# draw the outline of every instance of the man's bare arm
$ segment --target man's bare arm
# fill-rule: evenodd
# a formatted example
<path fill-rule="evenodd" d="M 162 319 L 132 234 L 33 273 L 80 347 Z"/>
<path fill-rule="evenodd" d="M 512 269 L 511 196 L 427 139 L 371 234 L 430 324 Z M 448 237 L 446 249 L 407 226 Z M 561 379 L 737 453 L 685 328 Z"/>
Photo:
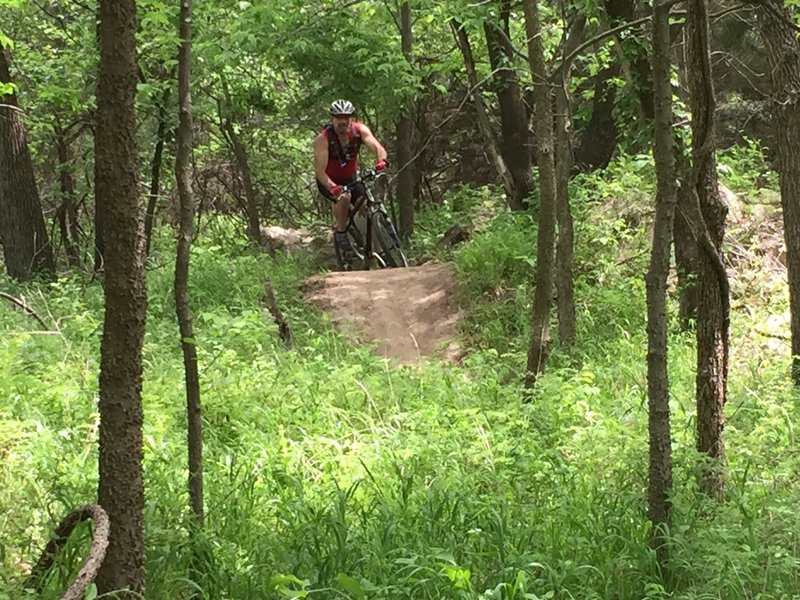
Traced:
<path fill-rule="evenodd" d="M 380 143 L 367 126 L 363 124 L 360 124 L 361 135 L 363 143 L 376 155 L 376 162 L 387 159 L 387 153 L 384 147 Z"/>
<path fill-rule="evenodd" d="M 316 178 L 329 190 L 337 184 L 327 175 L 326 170 L 328 159 L 328 143 L 325 135 L 319 134 L 315 139 L 313 144 L 314 156 L 314 165 Z"/>

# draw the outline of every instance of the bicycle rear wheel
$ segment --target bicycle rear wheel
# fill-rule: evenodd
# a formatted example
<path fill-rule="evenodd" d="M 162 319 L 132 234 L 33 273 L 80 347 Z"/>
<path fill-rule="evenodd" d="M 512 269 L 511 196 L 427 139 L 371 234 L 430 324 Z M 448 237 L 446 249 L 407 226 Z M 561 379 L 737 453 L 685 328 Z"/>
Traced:
<path fill-rule="evenodd" d="M 375 212 L 372 217 L 373 221 L 372 225 L 376 236 L 383 250 L 381 258 L 386 263 L 385 266 L 389 268 L 408 267 L 409 265 L 407 258 L 401 244 L 399 236 L 391 221 L 385 213 L 381 212 Z"/>

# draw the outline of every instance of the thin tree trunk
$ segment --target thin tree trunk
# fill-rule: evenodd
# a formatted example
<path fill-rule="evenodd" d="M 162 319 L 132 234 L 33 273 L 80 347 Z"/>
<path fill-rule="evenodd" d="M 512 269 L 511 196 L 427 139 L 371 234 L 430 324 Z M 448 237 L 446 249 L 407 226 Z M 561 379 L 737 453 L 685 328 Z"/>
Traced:
<path fill-rule="evenodd" d="M 23 281 L 37 274 L 53 275 L 55 269 L 54 253 L 49 241 L 37 187 L 22 114 L 15 93 L 0 95 L 0 231 L 6 268 L 11 277 Z M 6 52 L 0 44 L 0 84 L 10 84 L 11 80 Z"/>
<path fill-rule="evenodd" d="M 69 265 L 75 267 L 80 265 L 80 256 L 78 244 L 79 240 L 77 234 L 77 215 L 75 185 L 72 169 L 69 143 L 65 131 L 59 128 L 56 132 L 56 143 L 59 165 L 59 178 L 61 197 L 61 204 L 58 210 L 59 228 Z"/>
<path fill-rule="evenodd" d="M 508 23 L 510 4 L 508 0 L 501 0 L 501 18 L 505 29 L 487 20 L 483 23 L 490 62 L 494 75 L 494 81 L 500 114 L 501 135 L 500 150 L 514 183 L 515 196 L 509 199 L 509 205 L 512 210 L 524 210 L 526 198 L 530 195 L 533 189 L 533 180 L 531 170 L 531 156 L 526 112 L 522 99 L 519 83 L 513 65 L 515 51 L 509 40 Z"/>
<path fill-rule="evenodd" d="M 653 22 L 653 67 L 655 118 L 655 141 L 654 150 L 658 185 L 652 251 L 649 270 L 646 278 L 648 350 L 649 472 L 648 514 L 652 525 L 651 541 L 661 565 L 665 568 L 668 555 L 665 528 L 669 525 L 671 510 L 672 469 L 667 348 L 666 288 L 669 269 L 675 207 L 677 202 L 672 127 L 672 93 L 670 81 L 670 46 L 669 9 L 664 0 L 657 0 Z"/>
<path fill-rule="evenodd" d="M 678 141 L 675 147 L 677 176 L 679 180 L 678 199 L 678 209 L 675 216 L 674 231 L 673 236 L 674 242 L 679 310 L 678 314 L 681 327 L 684 331 L 690 330 L 697 319 L 698 301 L 698 265 L 699 259 L 697 243 L 694 234 L 697 225 L 689 221 L 689 216 L 694 213 L 694 200 L 690 172 L 691 167 L 684 153 L 682 141 Z"/>
<path fill-rule="evenodd" d="M 556 247 L 556 309 L 558 321 L 559 340 L 563 346 L 570 347 L 576 339 L 576 319 L 573 266 L 574 258 L 574 227 L 569 198 L 569 180 L 573 165 L 572 120 L 569 89 L 572 66 L 566 59 L 583 39 L 586 21 L 585 15 L 578 15 L 566 36 L 563 46 L 564 60 L 560 71 L 561 80 L 555 91 L 556 105 L 555 125 L 556 157 L 557 216 L 558 232 Z"/>
<path fill-rule="evenodd" d="M 230 118 L 226 116 L 222 120 L 222 128 L 232 150 L 244 185 L 246 201 L 247 235 L 250 240 L 257 245 L 261 245 L 260 221 L 256 193 L 252 181 L 247 152 L 236 131 Z"/>
<path fill-rule="evenodd" d="M 510 208 L 514 208 L 513 203 L 517 193 L 513 179 L 502 156 L 496 139 L 494 135 L 482 97 L 472 52 L 467 32 L 454 18 L 451 25 L 463 57 L 470 87 L 477 116 L 478 125 L 486 143 L 486 148 L 502 182 Z"/>
<path fill-rule="evenodd" d="M 555 238 L 557 203 L 557 193 L 553 131 L 553 114 L 551 102 L 551 93 L 545 65 L 538 0 L 523 0 L 530 67 L 532 77 L 536 119 L 535 133 L 538 152 L 537 164 L 539 172 L 540 198 L 536 272 L 531 321 L 531 334 L 525 378 L 525 387 L 532 388 L 539 374 L 544 370 L 550 346 L 550 314 L 552 306 L 555 269 Z"/>
<path fill-rule="evenodd" d="M 137 27 L 135 0 L 100 0 L 97 31 L 100 53 L 97 92 L 95 182 L 96 201 L 103 224 L 103 242 L 106 249 L 104 278 L 105 314 L 101 347 L 99 401 L 99 504 L 107 511 L 111 525 L 108 552 L 97 579 L 98 594 L 131 600 L 145 598 L 144 497 L 142 474 L 142 431 L 143 413 L 141 400 L 142 350 L 147 304 L 144 271 L 142 205 L 137 186 L 138 178 L 135 102 L 137 78 L 135 34 Z"/>
<path fill-rule="evenodd" d="M 673 229 L 673 241 L 678 280 L 679 310 L 680 323 L 684 330 L 689 329 L 697 314 L 697 284 L 698 262 L 697 245 L 693 235 L 694 226 L 685 219 L 692 211 L 691 185 L 689 180 L 691 168 L 686 158 L 682 141 L 677 137 L 678 143 L 673 145 L 675 171 L 680 183 L 677 202 L 678 209 L 674 216 Z M 654 86 L 647 46 L 634 36 L 623 38 L 617 36 L 620 60 L 638 97 L 641 116 L 647 123 L 654 119 Z M 604 5 L 613 25 L 628 23 L 635 20 L 643 6 L 636 0 L 604 0 Z"/>
<path fill-rule="evenodd" d="M 160 182 L 163 152 L 167 135 L 168 120 L 167 105 L 169 101 L 170 91 L 167 86 L 163 93 L 159 107 L 157 138 L 151 162 L 151 180 L 149 189 L 148 200 L 145 217 L 145 252 L 149 257 L 152 238 L 152 233 L 160 190 Z"/>
<path fill-rule="evenodd" d="M 191 173 L 191 156 L 193 144 L 193 123 L 191 94 L 192 0 L 181 0 L 179 33 L 181 41 L 178 63 L 179 124 L 177 133 L 176 178 L 180 202 L 180 224 L 178 236 L 174 289 L 184 363 L 187 405 L 188 441 L 188 487 L 191 507 L 198 524 L 202 527 L 204 519 L 202 415 L 197 356 L 188 286 L 190 263 L 190 252 L 194 229 L 195 212 Z"/>
<path fill-rule="evenodd" d="M 787 250 L 787 265 L 791 322 L 791 374 L 794 385 L 800 387 L 800 95 L 800 42 L 797 37 L 796 27 L 798 8 L 785 8 L 780 0 L 760 0 L 752 3 L 761 7 L 758 12 L 759 24 L 769 60 L 772 85 L 772 107 L 771 114 L 777 141 L 777 161 L 780 180 L 781 202 L 783 216 L 785 245 Z"/>
<path fill-rule="evenodd" d="M 413 137 L 413 117 L 411 108 L 413 103 L 409 101 L 403 113 L 397 122 L 397 166 L 399 170 L 397 174 L 397 199 L 399 207 L 399 223 L 400 235 L 405 239 L 411 238 L 414 228 L 414 192 L 416 177 L 416 163 L 413 157 L 412 141 Z M 412 33 L 410 7 L 408 2 L 404 2 L 401 7 L 401 42 L 403 55 L 408 63 L 412 65 Z"/>
<path fill-rule="evenodd" d="M 692 197 L 698 224 L 699 270 L 698 285 L 696 401 L 697 405 L 697 450 L 707 455 L 710 461 L 701 478 L 701 488 L 711 495 L 720 496 L 724 488 L 724 473 L 722 464 L 724 456 L 723 434 L 724 420 L 723 412 L 727 390 L 729 326 L 729 285 L 726 271 L 721 256 L 727 210 L 720 198 L 716 170 L 715 114 L 716 106 L 712 81 L 707 4 L 706 0 L 696 0 L 688 5 L 687 32 L 688 83 L 692 116 Z"/>

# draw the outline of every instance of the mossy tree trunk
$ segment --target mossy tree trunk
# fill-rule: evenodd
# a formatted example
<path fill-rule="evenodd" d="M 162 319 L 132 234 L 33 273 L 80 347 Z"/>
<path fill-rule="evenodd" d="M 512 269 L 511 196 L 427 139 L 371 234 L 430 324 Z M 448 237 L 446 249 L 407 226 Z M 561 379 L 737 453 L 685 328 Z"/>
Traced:
<path fill-rule="evenodd" d="M 798 7 L 785 7 L 780 0 L 751 0 L 751 4 L 761 7 L 758 12 L 759 25 L 769 61 L 772 86 L 772 106 L 771 115 L 777 141 L 777 154 L 787 260 L 791 322 L 792 379 L 796 387 L 800 385 L 800 93 L 800 41 L 797 34 Z"/>
<path fill-rule="evenodd" d="M 716 104 L 712 81 L 707 0 L 696 0 L 689 4 L 686 28 L 687 54 L 687 76 L 692 117 L 692 179 L 689 191 L 694 208 L 695 235 L 698 251 L 697 312 L 697 369 L 696 374 L 697 450 L 710 458 L 701 478 L 701 488 L 711 495 L 719 496 L 724 489 L 723 453 L 724 407 L 727 395 L 727 387 L 730 308 L 728 277 L 721 257 L 727 209 L 720 198 L 716 170 L 715 114 Z"/>
<path fill-rule="evenodd" d="M 536 119 L 535 134 L 537 147 L 540 193 L 539 224 L 537 242 L 537 257 L 531 321 L 531 337 L 528 351 L 525 384 L 529 388 L 533 387 L 539 374 L 544 370 L 550 347 L 550 313 L 552 308 L 555 271 L 555 241 L 557 197 L 553 125 L 552 95 L 546 71 L 538 0 L 523 0 L 526 32 L 528 40 L 528 56 L 532 78 Z"/>
<path fill-rule="evenodd" d="M 33 168 L 23 116 L 14 92 L 4 94 L 0 93 L 0 235 L 7 272 L 12 277 L 22 281 L 27 280 L 37 273 L 52 274 L 55 269 L 54 254 L 48 237 Z M 9 62 L 6 51 L 0 44 L 0 87 L 11 84 Z"/>
<path fill-rule="evenodd" d="M 651 542 L 662 566 L 666 566 L 668 556 L 666 535 L 671 513 L 670 495 L 672 488 L 671 432 L 669 401 L 669 381 L 667 365 L 667 338 L 666 293 L 677 193 L 675 177 L 674 139 L 672 132 L 672 101 L 670 48 L 669 8 L 664 0 L 657 0 L 653 22 L 653 71 L 655 122 L 655 142 L 654 149 L 658 186 L 656 198 L 656 210 L 650 264 L 646 278 L 648 347 L 647 362 L 649 425 L 649 471 L 648 514 L 652 525 Z"/>
<path fill-rule="evenodd" d="M 533 189 L 533 180 L 531 170 L 531 155 L 526 111 L 522 99 L 519 82 L 514 67 L 514 57 L 515 51 L 510 41 L 510 32 L 509 21 L 511 8 L 509 0 L 500 0 L 500 25 L 487 20 L 484 24 L 484 29 L 490 62 L 493 72 L 494 86 L 498 101 L 501 131 L 500 150 L 514 183 L 514 197 L 509 199 L 509 207 L 513 210 L 524 210 L 525 201 Z"/>
<path fill-rule="evenodd" d="M 107 512 L 111 523 L 108 552 L 97 579 L 98 593 L 128 600 L 145 598 L 144 497 L 142 470 L 142 347 L 146 316 L 146 292 L 144 270 L 143 208 L 138 188 L 138 166 L 135 104 L 137 77 L 135 33 L 137 28 L 135 0 L 100 0 L 97 31 L 100 53 L 97 92 L 95 159 L 95 184 L 96 202 L 103 225 L 105 313 L 101 349 L 99 403 L 99 503 Z"/>
<path fill-rule="evenodd" d="M 190 265 L 190 252 L 194 229 L 195 210 L 191 171 L 191 156 L 193 144 L 193 121 L 191 92 L 192 0 L 181 0 L 179 34 L 181 42 L 178 61 L 178 84 L 179 122 L 177 134 L 176 177 L 180 203 L 180 218 L 175 269 L 174 290 L 184 364 L 187 407 L 188 439 L 188 487 L 191 507 L 198 525 L 202 526 L 204 520 L 202 415 L 197 355 L 188 285 Z"/>

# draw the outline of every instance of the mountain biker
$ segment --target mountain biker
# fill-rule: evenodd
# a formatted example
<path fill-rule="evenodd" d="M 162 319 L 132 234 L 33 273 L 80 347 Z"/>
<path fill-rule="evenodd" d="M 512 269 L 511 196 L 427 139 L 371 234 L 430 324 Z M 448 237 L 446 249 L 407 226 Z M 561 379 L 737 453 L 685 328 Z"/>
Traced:
<path fill-rule="evenodd" d="M 336 222 L 334 237 L 342 251 L 349 254 L 352 249 L 346 231 L 348 224 L 350 202 L 355 203 L 361 198 L 366 196 L 366 190 L 363 183 L 355 183 L 359 150 L 363 143 L 375 154 L 376 162 L 374 169 L 379 172 L 387 167 L 387 152 L 366 125 L 355 120 L 356 109 L 350 101 L 338 98 L 329 107 L 330 121 L 316 137 L 313 143 L 315 172 L 318 189 L 323 196 L 335 203 L 333 211 Z"/>

